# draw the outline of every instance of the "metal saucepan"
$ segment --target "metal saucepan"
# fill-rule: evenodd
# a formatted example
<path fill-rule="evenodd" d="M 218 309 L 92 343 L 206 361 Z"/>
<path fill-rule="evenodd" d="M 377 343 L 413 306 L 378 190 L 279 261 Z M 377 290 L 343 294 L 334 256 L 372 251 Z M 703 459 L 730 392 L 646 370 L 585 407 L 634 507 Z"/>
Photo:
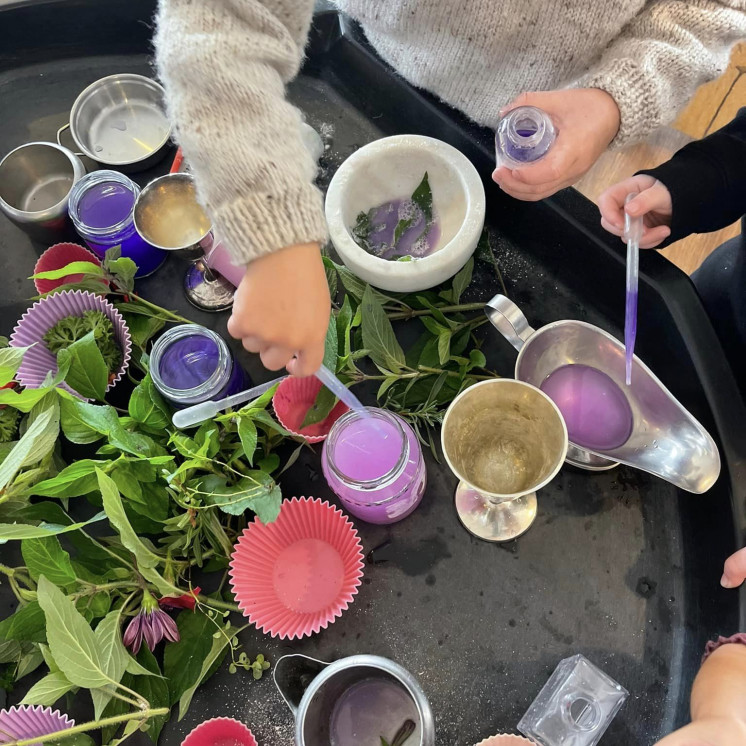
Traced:
<path fill-rule="evenodd" d="M 91 84 L 79 94 L 71 110 L 69 123 L 61 128 L 57 134 L 58 143 L 63 131 L 68 128 L 76 145 L 82 154 L 101 164 L 126 173 L 146 170 L 157 163 L 167 153 L 171 132 L 171 126 L 165 113 L 165 93 L 161 85 L 150 79 L 137 74 L 123 73 L 103 78 Z"/>

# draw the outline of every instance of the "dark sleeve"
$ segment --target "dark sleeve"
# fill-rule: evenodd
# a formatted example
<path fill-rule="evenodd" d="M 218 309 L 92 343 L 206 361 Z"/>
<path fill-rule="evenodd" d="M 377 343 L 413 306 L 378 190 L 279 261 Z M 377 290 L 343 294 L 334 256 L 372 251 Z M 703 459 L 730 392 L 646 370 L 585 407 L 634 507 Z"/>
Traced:
<path fill-rule="evenodd" d="M 669 160 L 656 168 L 639 172 L 650 175 L 662 182 L 672 195 L 672 212 L 671 235 L 664 246 L 694 233 L 710 232 L 726 227 L 746 213 L 746 108 L 742 108 L 732 122 L 705 138 L 687 145 Z"/>

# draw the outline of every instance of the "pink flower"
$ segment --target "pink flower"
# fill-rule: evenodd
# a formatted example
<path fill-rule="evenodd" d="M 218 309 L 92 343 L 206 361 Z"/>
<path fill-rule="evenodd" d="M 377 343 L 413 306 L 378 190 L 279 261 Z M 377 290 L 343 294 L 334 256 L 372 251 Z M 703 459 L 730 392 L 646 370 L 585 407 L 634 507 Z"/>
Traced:
<path fill-rule="evenodd" d="M 146 591 L 144 594 L 140 611 L 129 623 L 123 637 L 123 643 L 136 655 L 139 651 L 144 638 L 148 648 L 152 651 L 163 638 L 173 642 L 180 641 L 180 636 L 176 623 L 167 613 L 161 610 L 153 596 Z"/>
<path fill-rule="evenodd" d="M 196 587 L 190 592 L 174 597 L 173 596 L 163 597 L 158 600 L 159 607 L 173 609 L 187 609 L 194 611 L 197 599 L 196 597 L 201 591 L 201 587 Z"/>

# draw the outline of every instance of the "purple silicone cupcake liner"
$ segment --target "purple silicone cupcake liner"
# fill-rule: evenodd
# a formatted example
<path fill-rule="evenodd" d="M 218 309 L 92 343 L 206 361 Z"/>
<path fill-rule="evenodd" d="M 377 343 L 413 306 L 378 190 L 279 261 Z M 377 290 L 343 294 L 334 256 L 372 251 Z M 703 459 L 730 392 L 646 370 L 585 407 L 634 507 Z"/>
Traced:
<path fill-rule="evenodd" d="M 7 743 L 17 740 L 24 740 L 38 737 L 73 727 L 75 722 L 57 710 L 53 710 L 49 707 L 21 705 L 0 711 L 0 744 Z"/>
<path fill-rule="evenodd" d="M 77 316 L 88 310 L 97 310 L 103 312 L 113 324 L 115 338 L 122 351 L 122 363 L 107 387 L 107 392 L 121 379 L 128 367 L 131 355 L 131 338 L 124 319 L 116 308 L 103 298 L 92 293 L 76 290 L 57 293 L 34 303 L 24 314 L 16 325 L 10 338 L 10 345 L 14 347 L 29 347 L 15 376 L 19 383 L 28 388 L 39 388 L 50 371 L 55 374 L 57 370 L 56 357 L 48 350 L 43 341 L 44 334 L 59 321 L 68 316 Z M 63 383 L 61 386 L 82 399 L 85 399 Z"/>

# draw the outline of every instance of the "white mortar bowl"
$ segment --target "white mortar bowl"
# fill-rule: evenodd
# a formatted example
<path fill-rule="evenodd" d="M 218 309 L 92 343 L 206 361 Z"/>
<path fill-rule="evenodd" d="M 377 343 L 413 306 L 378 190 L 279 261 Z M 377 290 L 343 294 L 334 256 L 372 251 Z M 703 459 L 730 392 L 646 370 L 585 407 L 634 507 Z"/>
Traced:
<path fill-rule="evenodd" d="M 344 264 L 361 279 L 380 289 L 396 292 L 412 292 L 427 289 L 444 282 L 459 271 L 475 251 L 484 225 L 485 209 L 485 193 L 480 177 L 472 164 L 460 151 L 437 139 L 415 135 L 398 135 L 375 141 L 359 149 L 341 165 L 329 185 L 325 205 L 326 218 L 332 242 Z M 350 230 L 360 213 L 394 199 L 410 197 L 421 181 L 427 171 L 433 197 L 434 212 L 440 224 L 441 235 L 434 253 L 408 262 L 386 260 L 369 254 L 353 240 Z"/>

